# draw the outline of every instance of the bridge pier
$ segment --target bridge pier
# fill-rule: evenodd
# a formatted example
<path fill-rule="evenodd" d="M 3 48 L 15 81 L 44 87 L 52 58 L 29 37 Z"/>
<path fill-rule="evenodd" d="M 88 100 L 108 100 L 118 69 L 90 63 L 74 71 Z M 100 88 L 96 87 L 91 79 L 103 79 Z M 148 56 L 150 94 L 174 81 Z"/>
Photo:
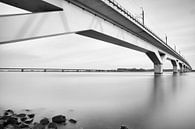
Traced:
<path fill-rule="evenodd" d="M 146 54 L 150 59 L 153 63 L 154 65 L 154 73 L 157 74 L 162 74 L 163 72 L 163 59 L 165 55 L 160 54 L 159 52 L 159 55 L 157 51 L 157 53 L 150 51 L 149 50 Z"/>
<path fill-rule="evenodd" d="M 178 64 L 176 60 L 171 60 L 171 62 L 173 66 L 173 73 L 177 73 L 179 71 L 178 68 Z"/>
<path fill-rule="evenodd" d="M 163 64 L 154 64 L 154 73 L 157 74 L 162 74 L 163 72 Z"/>
<path fill-rule="evenodd" d="M 188 66 L 184 65 L 184 72 L 187 72 L 187 67 Z"/>
<path fill-rule="evenodd" d="M 184 65 L 181 63 L 179 63 L 180 69 L 180 73 L 183 73 L 184 71 Z"/>

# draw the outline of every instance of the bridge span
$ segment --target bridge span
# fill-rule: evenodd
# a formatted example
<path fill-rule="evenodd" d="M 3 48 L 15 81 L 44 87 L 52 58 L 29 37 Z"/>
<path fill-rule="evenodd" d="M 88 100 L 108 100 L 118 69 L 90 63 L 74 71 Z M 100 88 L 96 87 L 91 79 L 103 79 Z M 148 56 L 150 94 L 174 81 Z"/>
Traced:
<path fill-rule="evenodd" d="M 118 3 L 114 0 L 43 0 L 1 0 L 1 2 L 29 11 L 29 13 L 23 14 L 10 15 L 6 15 L 0 16 L 0 44 L 15 43 L 21 41 L 60 35 L 75 33 L 79 35 L 85 36 L 93 38 L 117 45 L 139 51 L 145 53 L 154 64 L 154 69 L 155 73 L 159 74 L 163 73 L 163 64 L 165 60 L 170 60 L 173 66 L 173 72 L 185 72 L 193 70 L 187 60 L 169 46 L 160 38 L 154 33 L 144 25 L 134 18 L 133 15 L 124 8 Z"/>

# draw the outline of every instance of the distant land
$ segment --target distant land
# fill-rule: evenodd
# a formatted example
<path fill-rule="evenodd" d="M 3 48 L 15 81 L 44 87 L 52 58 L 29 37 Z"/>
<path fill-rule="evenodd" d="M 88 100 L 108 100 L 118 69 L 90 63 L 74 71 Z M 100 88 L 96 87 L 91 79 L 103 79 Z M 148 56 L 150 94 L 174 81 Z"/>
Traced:
<path fill-rule="evenodd" d="M 147 69 L 139 68 L 140 69 L 134 68 L 123 68 L 111 69 L 107 70 L 101 69 L 70 69 L 54 68 L 0 68 L 0 72 L 151 72 L 155 70 L 151 69 Z M 164 69 L 165 73 L 166 71 L 169 72 L 173 70 L 171 69 Z M 192 71 L 195 72 L 195 70 Z"/>
<path fill-rule="evenodd" d="M 154 70 L 152 69 L 145 69 L 139 68 L 141 69 L 131 68 L 123 68 L 111 69 L 107 70 L 101 69 L 65 69 L 59 68 L 61 69 L 55 68 L 0 68 L 0 72 L 149 72 Z"/>

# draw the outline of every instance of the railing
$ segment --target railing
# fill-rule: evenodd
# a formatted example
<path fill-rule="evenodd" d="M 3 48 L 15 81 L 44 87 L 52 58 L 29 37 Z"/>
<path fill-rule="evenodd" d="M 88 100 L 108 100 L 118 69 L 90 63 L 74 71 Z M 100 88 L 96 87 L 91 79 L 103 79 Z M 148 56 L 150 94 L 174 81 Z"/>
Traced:
<path fill-rule="evenodd" d="M 150 29 L 146 26 L 147 25 L 142 24 L 142 22 L 127 10 L 117 2 L 114 0 L 102 0 L 103 2 L 115 9 L 120 13 L 129 19 L 134 21 L 135 23 L 139 25 L 145 29 L 150 33 L 153 35 L 151 36 L 153 36 L 159 40 L 164 44 L 167 46 L 169 45 L 164 41 Z"/>
<path fill-rule="evenodd" d="M 116 9 L 118 11 L 129 19 L 134 21 L 134 22 L 138 24 L 142 27 L 148 31 L 159 40 L 166 45 L 168 45 L 164 42 L 166 41 L 164 41 L 151 30 L 146 26 L 143 24 L 142 23 L 142 22 L 127 10 L 117 2 L 114 0 L 102 0 L 103 2 L 110 6 L 112 6 L 112 8 Z"/>
<path fill-rule="evenodd" d="M 183 55 L 181 55 L 175 50 L 171 47 L 156 34 L 150 29 L 146 26 L 147 25 L 142 24 L 142 22 L 131 13 L 122 6 L 115 0 L 100 0 L 102 1 L 114 9 L 120 13 L 124 16 L 132 21 L 133 19 L 133 22 L 139 25 L 149 32 L 150 34 L 156 38 L 167 47 L 170 49 L 185 60 L 182 56 Z"/>

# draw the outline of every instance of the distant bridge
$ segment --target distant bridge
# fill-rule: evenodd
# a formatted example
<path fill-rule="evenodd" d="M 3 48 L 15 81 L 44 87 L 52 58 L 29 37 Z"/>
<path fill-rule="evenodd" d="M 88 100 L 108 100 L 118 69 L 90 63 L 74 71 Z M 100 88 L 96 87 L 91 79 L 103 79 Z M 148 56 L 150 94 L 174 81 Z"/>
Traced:
<path fill-rule="evenodd" d="M 158 74 L 163 73 L 163 64 L 165 60 L 170 60 L 173 66 L 173 72 L 187 72 L 192 70 L 190 64 L 178 53 L 165 43 L 165 42 L 149 29 L 133 17 L 134 16 L 114 0 L 43 0 L 1 0 L 1 2 L 29 11 L 30 13 L 25 14 L 7 15 L 0 16 L 0 44 L 14 43 L 21 41 L 54 36 L 67 34 L 74 33 L 85 36 L 93 38 L 114 44 L 125 47 L 145 53 L 151 60 L 154 65 L 154 72 Z"/>

